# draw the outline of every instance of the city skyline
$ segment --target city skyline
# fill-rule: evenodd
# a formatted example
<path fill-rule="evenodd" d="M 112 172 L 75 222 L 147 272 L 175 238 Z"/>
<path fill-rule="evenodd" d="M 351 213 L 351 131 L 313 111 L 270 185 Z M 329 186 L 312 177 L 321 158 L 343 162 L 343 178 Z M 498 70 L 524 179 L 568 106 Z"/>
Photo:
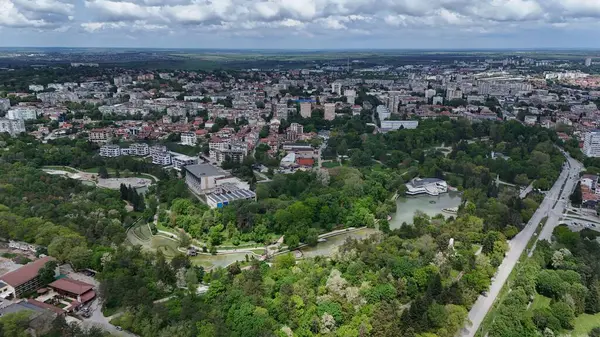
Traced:
<path fill-rule="evenodd" d="M 5 14 L 0 17 L 1 47 L 119 47 L 136 48 L 311 49 L 489 49 L 597 48 L 594 36 L 598 26 L 597 19 L 600 15 L 600 3 L 582 0 L 559 1 L 523 0 L 437 0 L 430 2 L 410 0 L 395 1 L 339 0 L 312 0 L 302 1 L 278 0 L 257 2 L 245 0 L 200 1 L 194 0 L 0 0 L 0 6 Z"/>

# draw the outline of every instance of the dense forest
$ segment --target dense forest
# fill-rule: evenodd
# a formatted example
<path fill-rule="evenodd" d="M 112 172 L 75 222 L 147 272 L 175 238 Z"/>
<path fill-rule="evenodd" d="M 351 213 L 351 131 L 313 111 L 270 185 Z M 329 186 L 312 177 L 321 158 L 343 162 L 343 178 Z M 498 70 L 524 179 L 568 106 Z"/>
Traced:
<path fill-rule="evenodd" d="M 597 238 L 600 234 L 589 229 L 574 233 L 567 226 L 558 226 L 554 232 L 554 243 L 550 244 L 544 241 L 539 243 L 533 257 L 524 261 L 518 266 L 515 278 L 510 285 L 511 290 L 500 304 L 495 318 L 489 329 L 489 337 L 528 336 L 557 336 L 574 328 L 574 318 L 583 314 L 595 314 L 600 313 L 600 248 Z M 588 334 L 591 329 L 580 333 Z"/>
<path fill-rule="evenodd" d="M 490 279 L 508 247 L 503 234 L 493 231 L 485 233 L 482 219 L 465 210 L 457 219 L 418 217 L 414 226 L 405 226 L 388 234 L 381 234 L 364 241 L 348 241 L 332 259 L 318 258 L 296 262 L 292 254 L 276 257 L 271 267 L 263 262 L 251 261 L 249 269 L 242 271 L 237 264 L 205 274 L 202 279 L 211 284 L 208 292 L 201 296 L 183 289 L 172 292 L 177 296 L 166 303 L 152 304 L 152 300 L 165 295 L 164 290 L 174 289 L 178 283 L 191 287 L 200 276 L 183 257 L 176 259 L 180 269 L 166 262 L 162 256 L 152 257 L 133 249 L 118 250 L 106 265 L 101 277 L 105 279 L 103 293 L 109 303 L 127 307 L 127 313 L 113 322 L 143 336 L 418 336 L 453 336 L 463 324 L 469 305 L 488 287 Z M 147 265 L 154 265 L 152 272 Z"/>

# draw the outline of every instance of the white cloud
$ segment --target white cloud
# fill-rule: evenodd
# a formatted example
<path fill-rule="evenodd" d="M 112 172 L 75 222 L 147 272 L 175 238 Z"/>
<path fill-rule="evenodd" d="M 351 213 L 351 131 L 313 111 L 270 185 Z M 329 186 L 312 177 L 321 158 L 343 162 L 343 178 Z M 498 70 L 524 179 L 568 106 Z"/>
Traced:
<path fill-rule="evenodd" d="M 393 37 L 416 33 L 428 38 L 451 34 L 468 36 L 508 32 L 518 34 L 518 30 L 537 29 L 569 29 L 574 26 L 583 27 L 587 24 L 596 26 L 596 19 L 600 17 L 600 0 L 362 0 L 0 0 L 0 26 L 57 31 L 77 27 L 86 34 L 101 32 L 136 36 L 132 32 L 163 30 L 175 35 L 215 33 L 223 32 L 232 36 L 311 36 L 336 38 L 340 36 L 361 39 L 364 35 Z"/>

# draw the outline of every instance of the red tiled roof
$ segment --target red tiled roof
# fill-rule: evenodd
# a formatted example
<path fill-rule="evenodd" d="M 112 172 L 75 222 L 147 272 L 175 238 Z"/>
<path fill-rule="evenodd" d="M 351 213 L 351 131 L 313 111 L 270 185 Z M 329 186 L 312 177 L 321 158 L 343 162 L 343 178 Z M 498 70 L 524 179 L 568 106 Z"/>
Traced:
<path fill-rule="evenodd" d="M 314 164 L 314 159 L 310 158 L 298 158 L 297 160 L 297 164 L 303 166 L 313 166 Z"/>
<path fill-rule="evenodd" d="M 53 282 L 48 285 L 49 287 L 68 292 L 77 295 L 81 295 L 93 289 L 93 285 L 88 284 L 80 281 L 68 278 L 63 278 Z"/>
<path fill-rule="evenodd" d="M 81 296 L 81 302 L 84 303 L 85 303 L 91 300 L 96 297 L 96 293 L 92 290 L 87 292 L 82 295 Z"/>
<path fill-rule="evenodd" d="M 7 273 L 0 277 L 3 282 L 14 287 L 21 285 L 33 279 L 37 276 L 39 271 L 47 262 L 55 260 L 55 259 L 49 256 L 46 256 L 30 263 L 14 271 Z"/>

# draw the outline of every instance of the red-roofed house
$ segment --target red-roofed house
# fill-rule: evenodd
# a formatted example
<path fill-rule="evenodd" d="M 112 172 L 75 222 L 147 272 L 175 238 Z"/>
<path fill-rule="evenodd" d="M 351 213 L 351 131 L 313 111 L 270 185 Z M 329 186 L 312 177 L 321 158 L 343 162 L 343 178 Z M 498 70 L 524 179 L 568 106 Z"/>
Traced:
<path fill-rule="evenodd" d="M 61 296 L 63 296 L 73 300 L 71 306 L 73 308 L 81 304 L 85 304 L 95 298 L 96 294 L 93 289 L 93 285 L 80 281 L 69 278 L 63 278 L 50 283 L 48 286 Z"/>
<path fill-rule="evenodd" d="M 296 161 L 297 164 L 304 167 L 312 167 L 314 164 L 315 160 L 312 158 L 298 158 Z"/>
<path fill-rule="evenodd" d="M 16 298 L 36 290 L 43 286 L 38 276 L 39 270 L 43 268 L 47 262 L 55 260 L 54 258 L 47 256 L 30 263 L 14 271 L 5 274 L 0 277 L 0 297 L 5 298 L 12 296 Z M 59 275 L 58 266 L 55 272 L 55 276 Z"/>

